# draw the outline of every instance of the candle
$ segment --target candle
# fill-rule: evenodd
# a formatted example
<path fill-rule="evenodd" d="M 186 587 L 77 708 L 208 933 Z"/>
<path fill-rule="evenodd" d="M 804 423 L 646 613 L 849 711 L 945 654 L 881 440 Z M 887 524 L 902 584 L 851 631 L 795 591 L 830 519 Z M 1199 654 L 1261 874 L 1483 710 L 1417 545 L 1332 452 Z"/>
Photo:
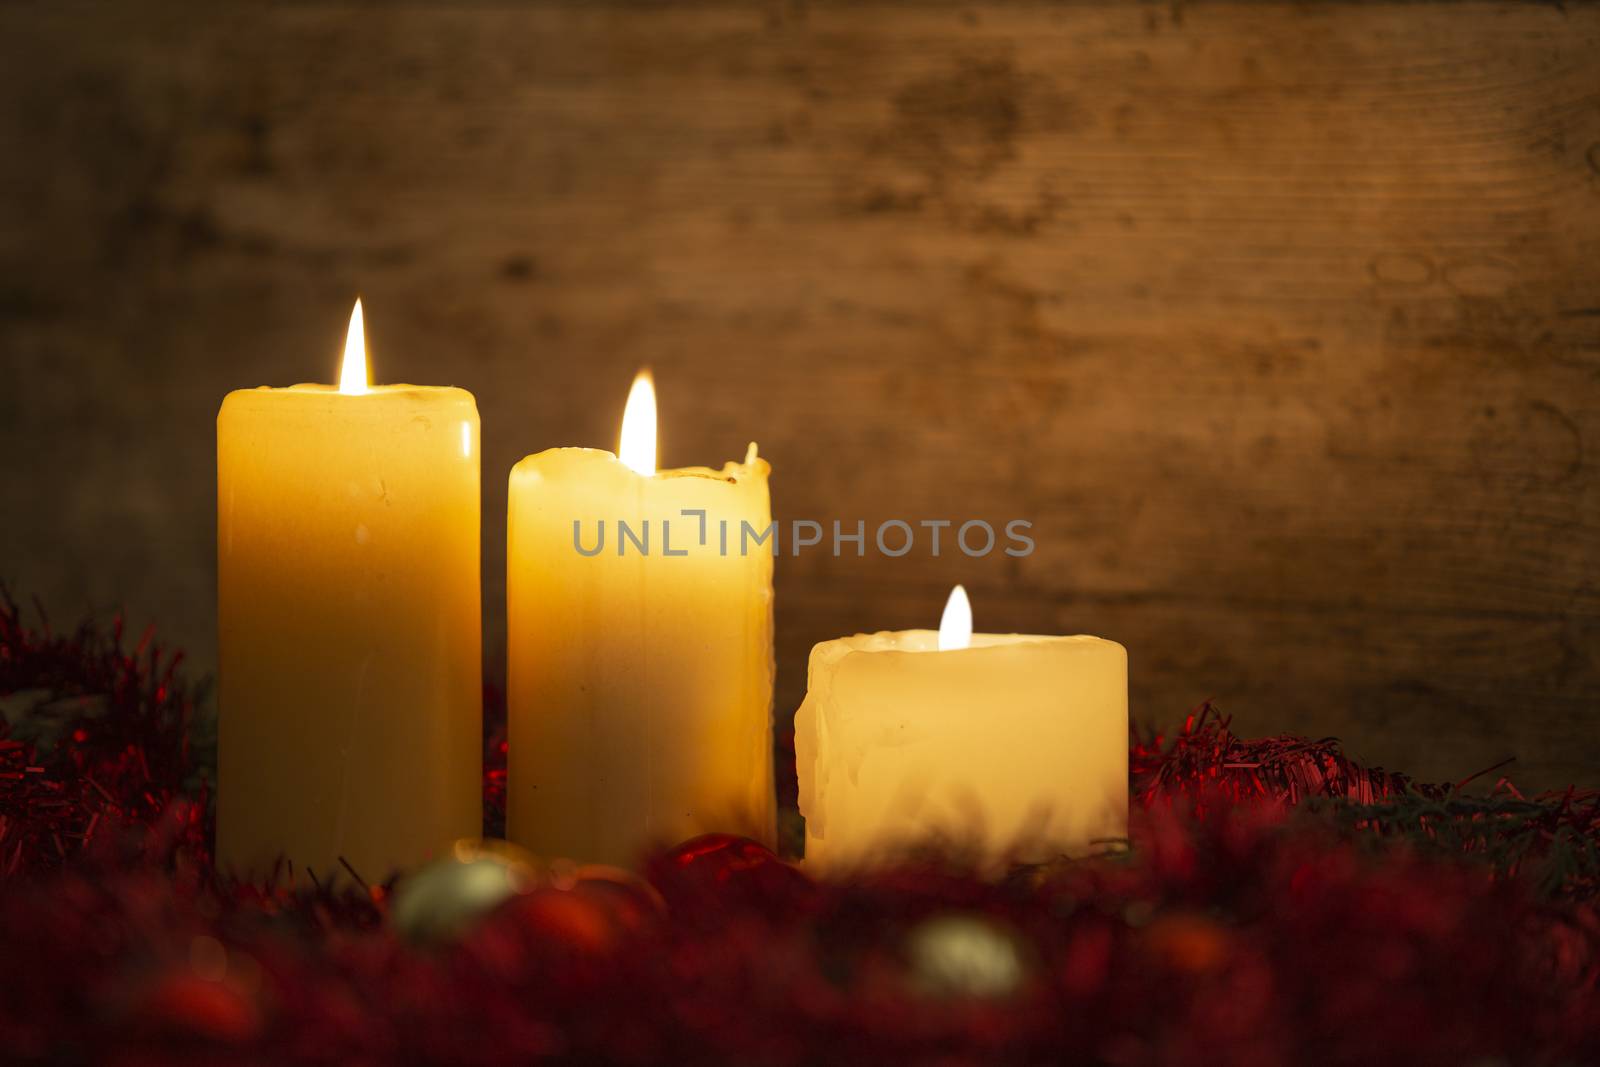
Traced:
<path fill-rule="evenodd" d="M 745 460 L 713 469 L 656 470 L 654 389 L 647 372 L 639 375 L 626 405 L 620 453 L 561 447 L 523 459 L 510 475 L 508 546 L 508 837 L 538 853 L 621 864 L 635 861 L 643 848 L 711 831 L 737 832 L 771 844 L 776 833 L 771 750 L 773 544 L 766 464 L 751 443 Z"/>
<path fill-rule="evenodd" d="M 322 878 L 337 871 L 341 858 L 372 884 L 461 838 L 481 834 L 481 684 L 479 419 L 472 394 L 456 388 L 368 385 L 359 301 L 350 322 L 340 386 L 302 385 L 231 392 L 218 415 L 219 705 L 218 860 L 242 872 L 264 872 L 280 856 Z"/>
<path fill-rule="evenodd" d="M 973 634 L 970 607 L 963 588 L 955 587 L 939 631 L 879 632 L 819 643 L 810 655 L 807 695 L 795 719 L 800 812 L 806 817 L 806 865 L 848 867 L 932 839 L 979 845 L 987 859 L 1033 859 L 1090 852 L 1103 840 L 1126 837 L 1128 737 L 1126 651 L 1120 644 L 1093 637 Z"/>

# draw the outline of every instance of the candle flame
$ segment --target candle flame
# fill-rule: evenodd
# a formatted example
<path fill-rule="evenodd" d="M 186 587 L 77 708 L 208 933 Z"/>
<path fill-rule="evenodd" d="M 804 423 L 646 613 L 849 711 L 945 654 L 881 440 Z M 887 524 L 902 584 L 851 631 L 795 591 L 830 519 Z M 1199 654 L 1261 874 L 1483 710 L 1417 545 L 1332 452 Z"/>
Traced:
<path fill-rule="evenodd" d="M 963 586 L 958 584 L 953 589 L 947 601 L 942 617 L 938 637 L 938 647 L 940 651 L 965 649 L 970 646 L 973 626 L 970 602 Z"/>
<path fill-rule="evenodd" d="M 359 297 L 355 303 L 349 324 L 340 377 L 339 391 L 344 394 L 361 395 L 369 392 L 369 382 L 362 305 Z"/>
<path fill-rule="evenodd" d="M 653 379 L 648 369 L 640 369 L 633 383 L 625 407 L 621 430 L 618 454 L 624 465 L 643 475 L 653 475 L 657 468 L 657 408 Z"/>

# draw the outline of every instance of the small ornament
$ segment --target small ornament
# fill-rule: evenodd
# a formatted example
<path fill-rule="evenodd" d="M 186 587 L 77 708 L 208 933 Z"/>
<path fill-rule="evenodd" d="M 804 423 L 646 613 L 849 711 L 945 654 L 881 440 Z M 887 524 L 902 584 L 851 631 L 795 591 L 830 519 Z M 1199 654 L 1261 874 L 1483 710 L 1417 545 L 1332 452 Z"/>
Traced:
<path fill-rule="evenodd" d="M 638 932 L 660 921 L 666 915 L 666 904 L 660 893 L 647 881 L 634 873 L 620 868 L 602 865 L 586 865 L 575 868 L 569 877 L 560 872 L 555 879 L 555 886 L 599 903 L 611 916 L 618 927 L 628 932 Z"/>
<path fill-rule="evenodd" d="M 532 892 L 549 877 L 531 853 L 505 841 L 466 839 L 455 842 L 447 856 L 427 865 L 400 881 L 390 916 L 396 930 L 412 944 L 434 944 L 452 940 L 509 899 Z"/>
<path fill-rule="evenodd" d="M 622 869 L 600 866 L 576 866 L 564 862 L 553 864 L 542 882 L 530 892 L 505 901 L 471 936 L 467 948 L 488 970 L 511 978 L 559 970 L 569 984 L 591 980 L 625 949 L 656 926 L 665 917 L 665 906 L 659 894 L 644 880 Z"/>
<path fill-rule="evenodd" d="M 153 985 L 139 1007 L 135 1025 L 150 1032 L 189 1041 L 200 1040 L 229 1044 L 242 1044 L 259 1037 L 263 1024 L 260 1009 L 249 992 L 238 985 L 180 969 L 164 977 Z"/>
<path fill-rule="evenodd" d="M 928 919 L 911 930 L 906 942 L 913 988 L 924 995 L 941 998 L 1001 999 L 1014 995 L 1026 980 L 1028 969 L 1023 948 L 1015 932 L 995 921 L 979 915 L 949 914 Z"/>
<path fill-rule="evenodd" d="M 790 919 L 807 907 L 816 887 L 801 871 L 780 859 L 774 852 L 752 839 L 730 834 L 706 834 L 689 840 L 654 857 L 647 865 L 646 874 L 676 916 L 699 911 L 712 915 L 724 910 L 729 902 L 736 902 L 774 920 Z"/>
<path fill-rule="evenodd" d="M 1232 938 L 1223 926 L 1204 916 L 1174 913 L 1157 919 L 1144 930 L 1144 942 L 1149 951 L 1171 969 L 1195 975 L 1204 975 L 1218 970 L 1226 963 L 1231 951 Z"/>

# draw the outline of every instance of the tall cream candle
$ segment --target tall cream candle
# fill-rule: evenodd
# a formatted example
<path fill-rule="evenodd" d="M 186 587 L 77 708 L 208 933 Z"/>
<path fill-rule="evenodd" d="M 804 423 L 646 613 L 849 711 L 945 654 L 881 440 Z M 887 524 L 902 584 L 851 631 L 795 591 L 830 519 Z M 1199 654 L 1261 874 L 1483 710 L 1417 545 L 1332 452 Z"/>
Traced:
<path fill-rule="evenodd" d="M 220 713 L 217 849 L 222 866 L 260 874 L 281 856 L 322 878 L 337 871 L 341 858 L 373 883 L 481 829 L 480 420 L 471 394 L 457 388 L 367 385 L 359 302 L 351 322 L 342 385 L 233 391 L 225 399 L 218 418 L 218 502 Z"/>
<path fill-rule="evenodd" d="M 529 456 L 510 475 L 508 547 L 508 837 L 538 853 L 627 865 L 646 847 L 710 831 L 736 832 L 772 843 L 775 819 L 771 751 L 773 537 L 769 528 L 768 466 L 752 444 L 745 461 L 713 469 L 655 470 L 654 392 L 643 375 L 629 401 L 622 458 L 596 449 L 561 448 Z"/>
<path fill-rule="evenodd" d="M 817 869 L 846 868 L 891 856 L 904 847 L 939 840 L 978 847 L 990 861 L 1087 853 L 1127 834 L 1128 732 L 1126 651 L 1120 644 L 1093 637 L 973 634 L 965 593 L 957 586 L 940 631 L 885 632 L 822 642 L 811 653 L 807 696 L 795 719 L 800 811 L 806 819 L 806 865 Z"/>

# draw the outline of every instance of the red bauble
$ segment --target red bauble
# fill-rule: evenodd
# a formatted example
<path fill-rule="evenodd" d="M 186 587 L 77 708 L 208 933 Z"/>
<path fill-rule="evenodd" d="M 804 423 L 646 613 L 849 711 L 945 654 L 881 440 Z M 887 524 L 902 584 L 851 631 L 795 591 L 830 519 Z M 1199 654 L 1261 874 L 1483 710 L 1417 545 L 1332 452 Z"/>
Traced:
<path fill-rule="evenodd" d="M 629 871 L 607 865 L 585 865 L 576 869 L 570 883 L 560 882 L 569 892 L 594 904 L 604 911 L 613 926 L 623 934 L 634 935 L 645 933 L 666 918 L 666 906 L 662 897 L 650 883 Z"/>
<path fill-rule="evenodd" d="M 506 901 L 467 939 L 468 950 L 487 966 L 503 973 L 519 973 L 534 965 L 568 967 L 598 964 L 614 957 L 651 932 L 664 917 L 664 906 L 653 888 L 637 876 L 613 867 L 587 866 L 554 876 L 548 883 Z"/>
<path fill-rule="evenodd" d="M 676 919 L 700 914 L 714 916 L 732 903 L 773 920 L 790 919 L 808 909 L 815 895 L 815 885 L 800 870 L 780 859 L 772 850 L 749 838 L 727 834 L 707 834 L 689 840 L 652 858 L 646 866 L 646 876 L 661 894 Z"/>
<path fill-rule="evenodd" d="M 234 985 L 184 972 L 176 972 L 156 982 L 139 1008 L 134 1024 L 154 1035 L 178 1038 L 202 1039 L 220 1043 L 242 1044 L 257 1038 L 263 1026 L 259 1008 L 252 998 Z"/>

